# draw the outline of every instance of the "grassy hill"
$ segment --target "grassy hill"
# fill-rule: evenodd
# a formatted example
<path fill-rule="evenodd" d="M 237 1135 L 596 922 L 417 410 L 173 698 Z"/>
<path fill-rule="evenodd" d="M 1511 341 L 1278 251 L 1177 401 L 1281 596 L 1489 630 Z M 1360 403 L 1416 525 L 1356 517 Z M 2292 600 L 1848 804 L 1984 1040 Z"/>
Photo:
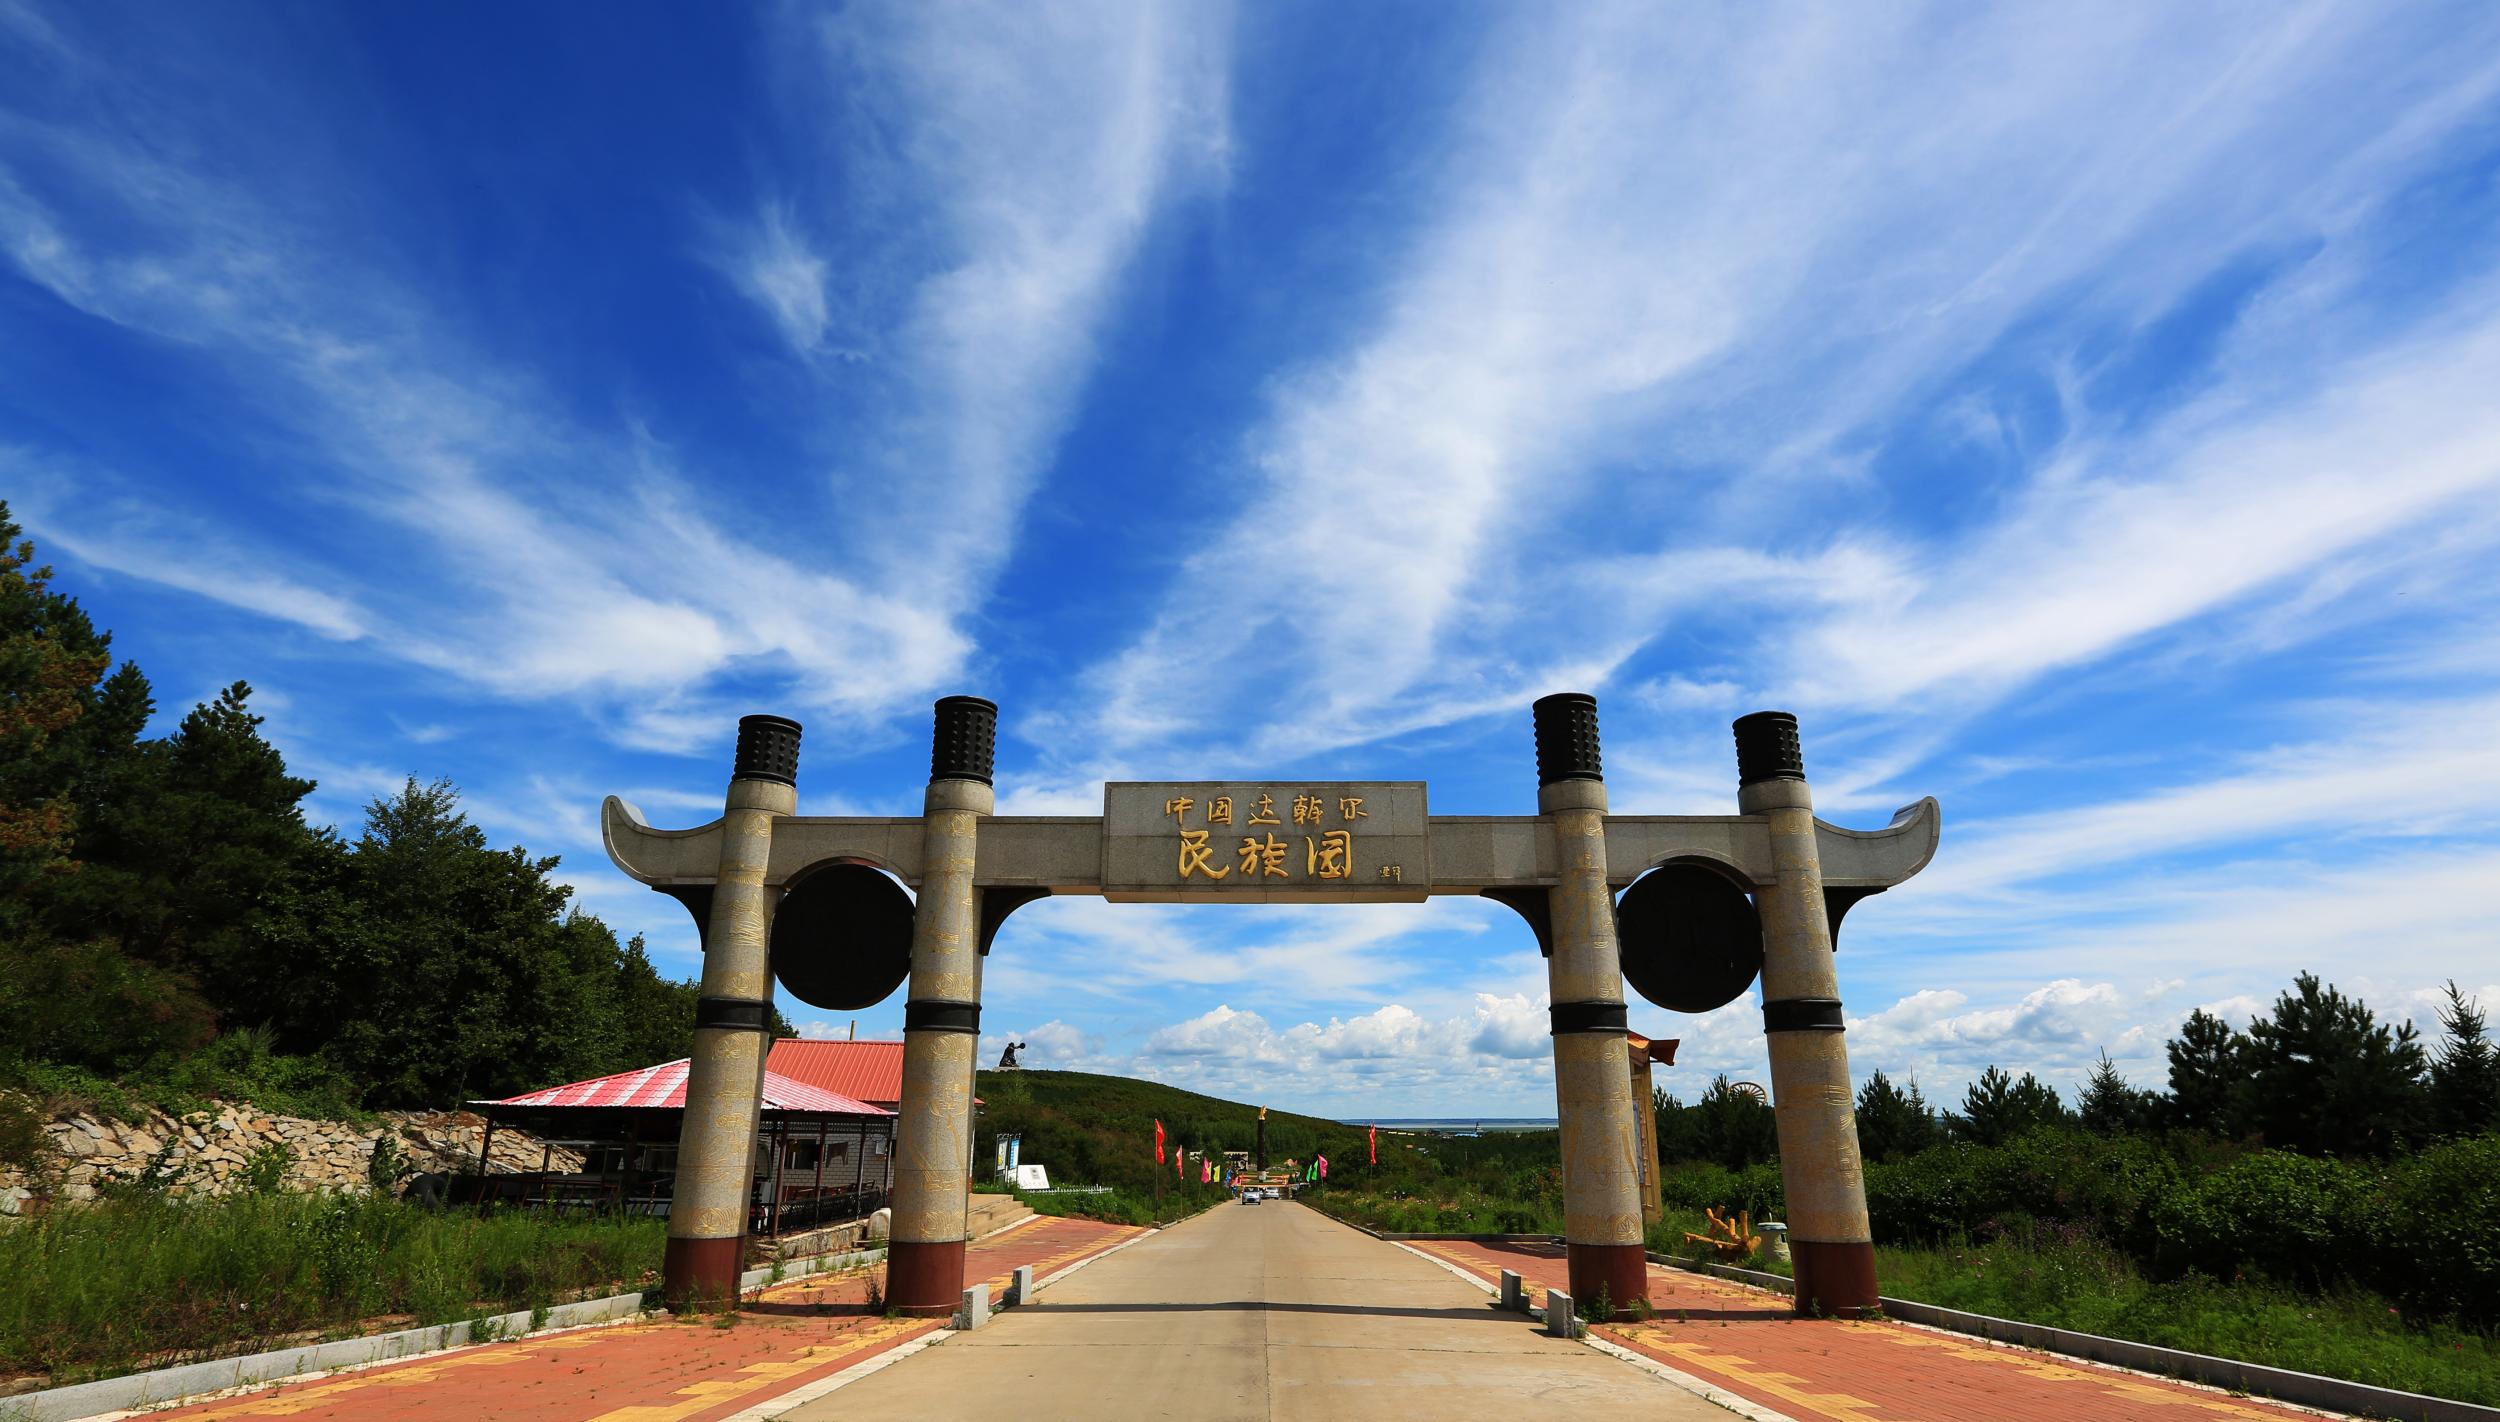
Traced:
<path fill-rule="evenodd" d="M 1253 1151 L 1257 1135 L 1257 1107 L 1152 1082 L 1074 1071 L 980 1072 L 977 1090 L 984 1103 L 979 1117 L 975 1160 L 987 1166 L 999 1132 L 1022 1133 L 1021 1160 L 1047 1165 L 1055 1184 L 1106 1184 L 1128 1191 L 1150 1192 L 1158 1182 L 1153 1157 L 1153 1122 L 1162 1120 L 1168 1139 L 1194 1151 Z M 1460 1175 L 1542 1194 L 1540 1177 L 1558 1165 L 1558 1136 L 1552 1130 L 1473 1138 L 1381 1132 L 1379 1166 L 1369 1166 L 1365 1128 L 1272 1109 L 1266 1125 L 1270 1166 L 1326 1155 L 1331 1162 L 1331 1185 L 1407 1192 L 1448 1185 Z M 1173 1188 L 1168 1162 L 1161 1179 Z"/>
<path fill-rule="evenodd" d="M 1147 1081 L 1077 1072 L 1029 1070 L 979 1073 L 977 1091 L 982 1100 L 975 1159 L 985 1164 L 994 1158 L 994 1141 L 1000 1132 L 1022 1133 L 1021 1159 L 1049 1166 L 1054 1182 L 1150 1189 L 1155 1184 L 1154 1121 L 1164 1123 L 1167 1142 L 1195 1151 L 1253 1151 L 1257 1135 L 1257 1107 Z M 1336 1165 L 1364 1158 L 1364 1130 L 1339 1123 L 1271 1109 L 1268 1121 L 1268 1160 L 1272 1166 L 1289 1159 L 1307 1162 L 1324 1151 Z"/>

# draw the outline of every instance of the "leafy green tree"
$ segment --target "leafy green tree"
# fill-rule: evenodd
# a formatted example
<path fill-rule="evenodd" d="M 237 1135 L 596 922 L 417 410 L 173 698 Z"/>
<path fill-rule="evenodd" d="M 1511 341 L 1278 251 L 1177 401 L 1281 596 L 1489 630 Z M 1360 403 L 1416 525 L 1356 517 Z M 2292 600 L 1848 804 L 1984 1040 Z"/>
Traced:
<path fill-rule="evenodd" d="M 2440 1020 L 2448 1038 L 2430 1064 L 2430 1109 L 2433 1128 L 2442 1135 L 2463 1136 L 2500 1130 L 2500 1054 L 2486 1035 L 2487 1017 L 2475 1000 L 2465 997 L 2452 979 L 2445 987 L 2447 1002 L 2440 1012 Z"/>
<path fill-rule="evenodd" d="M 1895 1086 L 1881 1070 L 1873 1073 L 1859 1091 L 1855 1108 L 1861 1154 L 1867 1160 L 1888 1160 L 1906 1157 L 1941 1141 L 1942 1128 L 1914 1082 L 1907 1093 Z"/>
<path fill-rule="evenodd" d="M 2067 1114 L 2054 1089 L 2041 1082 L 2028 1070 L 2018 1079 L 2011 1078 L 2001 1069 L 1991 1064 L 1968 1090 L 1957 1126 L 1959 1133 L 1980 1145 L 1996 1145 L 2037 1126 L 2062 1123 Z"/>
<path fill-rule="evenodd" d="M 2153 1094 L 2130 1086 L 2104 1051 L 2077 1098 L 2077 1116 L 2083 1127 L 2105 1136 L 2148 1129 L 2154 1122 L 2159 1103 Z"/>
<path fill-rule="evenodd" d="M 2279 995 L 2271 1015 L 2251 1022 L 2247 1057 L 2251 1121 L 2271 1145 L 2311 1154 L 2383 1156 L 2426 1134 L 2428 1099 L 2424 1087 L 2427 1060 L 2411 1023 L 2384 1026 L 2366 1006 L 2305 972 L 2296 977 L 2293 989 Z"/>
<path fill-rule="evenodd" d="M 2202 1131 L 2217 1137 L 2234 1138 L 2246 1133 L 2245 1092 L 2250 1047 L 2248 1041 L 2217 1016 L 2198 1009 L 2191 1012 L 2178 1037 L 2166 1043 L 2169 1072 L 2171 1123 L 2181 1128 Z"/>

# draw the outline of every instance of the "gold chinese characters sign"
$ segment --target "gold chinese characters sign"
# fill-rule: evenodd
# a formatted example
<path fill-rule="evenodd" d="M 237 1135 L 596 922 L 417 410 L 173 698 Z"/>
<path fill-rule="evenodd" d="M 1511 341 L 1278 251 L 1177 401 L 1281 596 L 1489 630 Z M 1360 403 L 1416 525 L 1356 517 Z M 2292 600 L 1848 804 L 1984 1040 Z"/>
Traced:
<path fill-rule="evenodd" d="M 1421 901 L 1430 886 L 1428 818 L 1424 782 L 1250 782 L 1114 782 L 1107 785 L 1104 818 L 1104 896 L 1117 901 Z"/>

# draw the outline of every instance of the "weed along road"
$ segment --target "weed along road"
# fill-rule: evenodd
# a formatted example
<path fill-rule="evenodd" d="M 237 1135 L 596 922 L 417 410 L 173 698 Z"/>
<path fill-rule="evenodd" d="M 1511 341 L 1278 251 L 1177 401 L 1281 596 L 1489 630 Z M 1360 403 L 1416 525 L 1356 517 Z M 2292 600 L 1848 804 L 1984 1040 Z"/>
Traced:
<path fill-rule="evenodd" d="M 1113 1422 L 1144 1418 L 1282 1419 L 1522 1417 L 1560 1414 L 1725 1422 L 1733 1415 L 1628 1363 L 1579 1344 L 1544 1336 L 1534 1320 L 1493 1310 L 1485 1293 L 1426 1258 L 1347 1228 L 1296 1204 L 1220 1206 L 1090 1264 L 1023 1306 L 783 1414 L 794 1422 L 871 1417 L 1012 1417 Z"/>

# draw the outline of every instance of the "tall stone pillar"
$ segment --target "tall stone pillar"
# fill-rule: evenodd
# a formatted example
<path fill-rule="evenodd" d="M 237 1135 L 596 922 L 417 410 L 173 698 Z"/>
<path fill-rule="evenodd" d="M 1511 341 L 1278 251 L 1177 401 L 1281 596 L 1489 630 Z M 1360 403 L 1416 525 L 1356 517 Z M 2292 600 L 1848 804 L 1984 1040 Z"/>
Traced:
<path fill-rule="evenodd" d="M 770 926 L 779 891 L 765 885 L 774 820 L 795 812 L 795 783 L 801 726 L 777 715 L 743 716 L 724 813 L 721 860 L 704 931 L 704 959 L 663 1269 L 663 1297 L 672 1309 L 734 1301 L 743 1259 L 770 1020 Z"/>
<path fill-rule="evenodd" d="M 1541 698 L 1533 707 L 1540 786 L 1539 807 L 1550 828 L 1559 878 L 1548 894 L 1552 947 L 1549 977 L 1557 1098 L 1564 1175 L 1566 1248 L 1570 1295 L 1581 1302 L 1605 1298 L 1619 1310 L 1647 1297 L 1638 1155 L 1639 1128 L 1626 1052 L 1627 1019 L 1605 849 L 1606 798 L 1602 781 L 1595 700 L 1585 694 L 1567 693 Z"/>
<path fill-rule="evenodd" d="M 992 780 L 997 707 L 981 697 L 955 696 L 937 701 L 931 779 L 925 797 L 923 871 L 916 908 L 905 1024 L 905 1060 L 896 1149 L 887 1299 L 904 1314 L 935 1317 L 950 1314 L 959 1305 L 964 1284 L 973 1087 L 979 1025 L 979 895 L 974 876 L 979 821 L 994 810 Z"/>
<path fill-rule="evenodd" d="M 1742 812 L 1768 821 L 1775 881 L 1756 890 L 1765 947 L 1762 980 L 1765 1022 L 1799 1313 L 1860 1316 L 1879 1303 L 1833 948 L 1816 842 L 1815 824 L 1794 715 L 1765 711 L 1735 721 Z"/>

